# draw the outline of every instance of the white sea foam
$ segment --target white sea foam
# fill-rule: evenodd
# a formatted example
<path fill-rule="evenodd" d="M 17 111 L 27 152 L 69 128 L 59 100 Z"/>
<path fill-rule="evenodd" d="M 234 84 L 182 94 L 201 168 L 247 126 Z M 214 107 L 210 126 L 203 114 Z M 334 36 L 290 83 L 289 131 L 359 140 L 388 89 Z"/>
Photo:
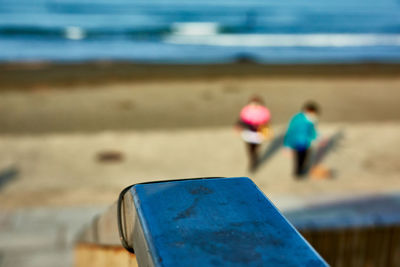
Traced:
<path fill-rule="evenodd" d="M 70 26 L 70 27 L 65 28 L 65 36 L 67 39 L 74 40 L 80 40 L 86 37 L 85 31 L 82 28 L 74 26 Z"/>
<path fill-rule="evenodd" d="M 217 34 L 219 29 L 219 25 L 217 23 L 211 22 L 192 22 L 188 23 L 173 23 L 172 26 L 172 30 L 174 35 L 195 36 L 214 35 Z"/>
<path fill-rule="evenodd" d="M 190 45 L 230 46 L 245 47 L 352 47 L 375 46 L 400 46 L 400 34 L 215 34 L 201 35 L 179 34 L 172 34 L 164 38 L 164 41 L 168 43 Z"/>

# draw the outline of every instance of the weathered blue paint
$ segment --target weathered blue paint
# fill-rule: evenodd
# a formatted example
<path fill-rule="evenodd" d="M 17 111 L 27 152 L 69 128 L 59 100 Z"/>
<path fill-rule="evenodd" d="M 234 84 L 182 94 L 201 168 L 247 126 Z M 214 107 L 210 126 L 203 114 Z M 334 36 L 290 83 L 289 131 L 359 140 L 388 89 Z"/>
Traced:
<path fill-rule="evenodd" d="M 325 262 L 291 225 L 287 221 L 251 180 L 244 178 L 235 178 L 194 179 L 134 185 L 131 189 L 137 212 L 153 261 L 156 266 L 328 266 Z"/>

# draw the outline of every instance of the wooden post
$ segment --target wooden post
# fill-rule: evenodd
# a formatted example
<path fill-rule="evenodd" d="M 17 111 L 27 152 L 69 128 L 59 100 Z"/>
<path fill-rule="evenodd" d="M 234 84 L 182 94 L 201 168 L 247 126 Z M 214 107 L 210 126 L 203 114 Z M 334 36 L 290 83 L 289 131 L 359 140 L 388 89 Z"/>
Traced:
<path fill-rule="evenodd" d="M 249 178 L 226 178 L 190 179 L 139 184 L 127 189 L 118 203 L 113 205 L 102 215 L 94 219 L 93 223 L 82 232 L 75 246 L 76 267 L 88 267 L 119 266 L 124 267 L 145 266 L 218 266 L 224 265 L 247 266 L 265 266 L 270 265 L 289 266 L 328 266 L 317 253 L 280 213 Z M 126 246 L 133 246 L 135 255 L 122 248 L 119 233 L 120 229 Z"/>
<path fill-rule="evenodd" d="M 144 266 L 172 266 L 177 265 L 204 266 L 229 265 L 232 260 L 247 262 L 242 266 L 251 266 L 252 260 L 264 265 L 261 261 L 272 252 L 282 264 L 289 260 L 295 260 L 306 255 L 320 259 L 318 255 L 301 237 L 250 180 L 246 178 L 216 178 L 212 179 L 196 179 L 139 184 L 127 189 L 121 200 L 121 226 L 128 245 L 135 248 L 136 256 L 123 248 L 119 237 L 117 204 L 113 205 L 102 215 L 94 219 L 92 224 L 83 231 L 78 240 L 75 249 L 77 267 L 92 267 L 114 266 L 129 267 L 138 266 L 136 259 Z M 292 222 L 309 242 L 331 266 L 381 266 L 396 267 L 400 265 L 400 196 L 388 196 L 369 198 L 321 205 L 286 213 Z M 306 254 L 285 246 L 286 239 L 293 243 L 303 243 Z M 179 263 L 170 263 L 179 258 Z M 264 252 L 263 245 L 268 248 Z"/>
<path fill-rule="evenodd" d="M 107 267 L 111 266 L 120 267 L 138 267 L 135 254 L 129 253 L 121 244 L 118 231 L 117 218 L 117 203 L 115 203 L 103 214 L 95 218 L 91 224 L 87 227 L 84 230 L 80 235 L 76 243 L 75 250 L 75 267 Z"/>
<path fill-rule="evenodd" d="M 121 222 L 126 243 L 132 245 L 135 252 L 140 266 L 244 266 L 328 266 L 318 254 L 272 204 L 268 199 L 250 179 L 245 177 L 236 178 L 214 178 L 192 179 L 146 183 L 134 185 L 125 193 L 122 207 Z"/>

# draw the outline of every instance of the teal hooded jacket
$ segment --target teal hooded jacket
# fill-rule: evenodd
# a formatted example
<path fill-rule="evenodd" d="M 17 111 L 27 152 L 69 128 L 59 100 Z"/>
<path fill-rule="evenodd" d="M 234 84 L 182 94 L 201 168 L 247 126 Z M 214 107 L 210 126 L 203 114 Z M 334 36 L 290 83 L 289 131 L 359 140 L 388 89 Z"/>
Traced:
<path fill-rule="evenodd" d="M 304 150 L 308 149 L 311 145 L 312 141 L 316 139 L 318 135 L 315 127 L 315 123 L 308 118 L 302 111 L 293 117 L 290 121 L 287 131 L 284 138 L 284 146 L 289 147 L 296 150 Z"/>

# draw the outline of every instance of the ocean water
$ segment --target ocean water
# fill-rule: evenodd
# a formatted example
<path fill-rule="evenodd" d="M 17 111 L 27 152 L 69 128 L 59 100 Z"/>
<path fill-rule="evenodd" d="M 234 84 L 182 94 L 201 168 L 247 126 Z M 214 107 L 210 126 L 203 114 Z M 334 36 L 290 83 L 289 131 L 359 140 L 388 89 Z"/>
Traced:
<path fill-rule="evenodd" d="M 326 63 L 379 62 L 400 62 L 400 0 L 242 0 L 84 0 L 0 0 L 0 62 L 29 61 L 64 61 L 119 60 L 154 63 L 213 63 L 230 62 L 238 60 L 252 60 L 263 63 Z"/>

